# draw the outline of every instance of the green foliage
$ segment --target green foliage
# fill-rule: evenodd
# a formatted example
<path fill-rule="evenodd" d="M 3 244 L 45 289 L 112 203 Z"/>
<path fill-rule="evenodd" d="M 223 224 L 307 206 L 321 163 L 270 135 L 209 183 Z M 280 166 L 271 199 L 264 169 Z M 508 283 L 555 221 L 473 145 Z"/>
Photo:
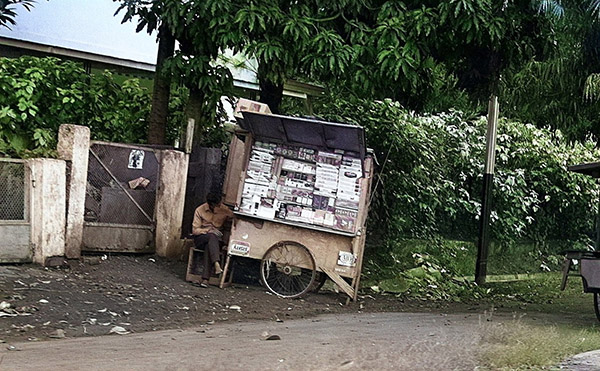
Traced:
<path fill-rule="evenodd" d="M 506 69 L 499 88 L 500 92 L 501 108 L 506 116 L 519 120 L 533 123 L 540 127 L 549 127 L 561 130 L 568 140 L 585 140 L 587 135 L 592 134 L 596 135 L 600 134 L 598 119 L 600 112 L 596 100 L 598 87 L 594 75 L 598 71 L 599 53 L 598 43 L 600 32 L 594 17 L 585 7 L 569 2 L 565 2 L 561 15 L 551 10 L 551 2 L 539 2 L 549 4 L 539 8 L 553 17 L 554 40 L 545 57 L 537 56 L 517 69 Z"/>
<path fill-rule="evenodd" d="M 370 222 L 372 234 L 382 240 L 409 236 L 418 238 L 440 236 L 472 241 L 477 235 L 485 151 L 486 122 L 484 118 L 472 118 L 456 111 L 435 115 L 418 116 L 391 101 L 369 102 L 363 101 L 345 102 L 333 100 L 324 103 L 321 110 L 327 119 L 358 124 L 365 127 L 368 144 L 373 148 L 380 163 Z M 496 172 L 494 180 L 493 208 L 491 218 L 493 239 L 506 242 L 527 239 L 541 243 L 550 239 L 569 240 L 587 240 L 586 234 L 593 230 L 594 211 L 598 198 L 597 188 L 593 179 L 566 171 L 568 165 L 595 161 L 599 154 L 592 141 L 569 145 L 560 134 L 513 121 L 501 120 L 498 131 Z"/>
<path fill-rule="evenodd" d="M 115 82 L 112 74 L 108 72 L 98 75 L 87 75 L 81 66 L 73 62 L 63 61 L 53 58 L 22 57 L 17 59 L 0 58 L 0 153 L 13 156 L 24 157 L 43 155 L 51 155 L 56 143 L 56 137 L 60 124 L 67 123 L 90 126 L 94 139 L 124 142 L 141 142 L 145 136 L 146 125 L 145 120 L 149 111 L 149 95 L 147 89 L 141 87 L 137 79 L 126 80 L 120 85 Z"/>
<path fill-rule="evenodd" d="M 138 79 L 128 79 L 120 85 L 115 82 L 113 76 L 110 72 L 106 71 L 99 75 L 91 75 L 89 83 L 85 90 L 85 105 L 82 111 L 84 125 L 89 126 L 95 139 L 116 142 L 140 142 L 144 141 L 147 128 L 146 120 L 149 114 L 150 104 L 150 98 L 149 91 L 141 86 Z"/>
<path fill-rule="evenodd" d="M 378 273 L 373 272 L 383 267 L 377 265 L 373 260 L 369 261 L 366 268 L 368 274 L 374 274 L 375 281 L 371 286 L 371 291 L 391 293 L 404 297 L 432 300 L 457 301 L 482 299 L 487 292 L 470 281 L 458 278 L 455 272 L 448 270 L 444 264 L 437 258 L 440 254 L 436 251 L 436 254 L 412 253 L 408 259 L 396 255 L 392 253 L 393 263 L 388 265 Z"/>
<path fill-rule="evenodd" d="M 15 19 L 17 15 L 15 9 L 15 5 L 20 5 L 28 11 L 31 11 L 36 0 L 0 0 L 0 28 L 5 27 L 11 29 L 9 25 L 16 25 Z"/>
<path fill-rule="evenodd" d="M 229 48 L 239 50 L 243 44 L 240 36 L 235 30 L 234 16 L 236 12 L 236 2 L 220 0 L 188 1 L 184 2 L 172 1 L 122 0 L 116 14 L 123 12 L 123 22 L 136 21 L 138 33 L 145 29 L 150 33 L 165 25 L 179 44 L 174 56 L 164 62 L 164 72 L 171 74 L 173 82 L 181 84 L 190 90 L 190 95 L 195 98 L 186 110 L 186 117 L 195 118 L 197 127 L 209 128 L 213 125 L 215 108 L 219 105 L 220 96 L 230 94 L 233 80 L 230 70 L 215 62 L 220 52 Z"/>

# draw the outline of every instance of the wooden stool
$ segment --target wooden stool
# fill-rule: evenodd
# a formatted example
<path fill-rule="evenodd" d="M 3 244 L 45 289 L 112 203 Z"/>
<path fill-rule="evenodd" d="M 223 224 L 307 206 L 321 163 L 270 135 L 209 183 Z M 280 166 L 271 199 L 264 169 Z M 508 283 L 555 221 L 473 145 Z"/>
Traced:
<path fill-rule="evenodd" d="M 202 282 L 202 258 L 205 251 L 202 249 L 198 249 L 195 247 L 193 239 L 186 239 L 184 243 L 184 248 L 189 248 L 188 259 L 186 277 L 186 281 L 199 284 Z M 232 284 L 233 274 L 233 268 L 228 272 L 223 271 L 222 276 L 228 273 L 228 277 L 211 276 L 208 283 L 211 285 L 223 287 L 228 287 Z M 225 254 L 221 251 L 220 258 L 220 263 L 223 267 L 225 260 Z M 223 285 L 221 286 L 221 281 L 223 281 Z"/>

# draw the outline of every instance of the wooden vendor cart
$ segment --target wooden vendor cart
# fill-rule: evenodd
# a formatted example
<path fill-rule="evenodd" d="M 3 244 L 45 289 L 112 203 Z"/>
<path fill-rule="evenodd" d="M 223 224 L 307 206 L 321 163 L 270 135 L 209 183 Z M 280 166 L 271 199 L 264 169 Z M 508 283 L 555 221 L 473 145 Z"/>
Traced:
<path fill-rule="evenodd" d="M 351 299 L 356 300 L 359 285 L 366 233 L 366 222 L 373 169 L 373 159 L 366 151 L 363 127 L 300 118 L 243 112 L 243 120 L 239 120 L 239 128 L 231 143 L 224 186 L 224 203 L 234 207 L 236 217 L 232 225 L 221 287 L 234 256 L 261 260 L 260 269 L 260 280 L 268 290 L 282 297 L 294 298 L 319 289 L 327 278 L 331 278 Z"/>

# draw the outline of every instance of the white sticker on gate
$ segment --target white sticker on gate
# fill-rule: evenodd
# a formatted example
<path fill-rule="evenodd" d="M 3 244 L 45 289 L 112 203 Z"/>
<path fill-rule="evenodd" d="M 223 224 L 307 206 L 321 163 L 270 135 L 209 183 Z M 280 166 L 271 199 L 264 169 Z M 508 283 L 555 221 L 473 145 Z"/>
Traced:
<path fill-rule="evenodd" d="M 356 264 L 356 256 L 353 254 L 349 252 L 340 251 L 339 253 L 338 260 L 337 264 L 341 266 L 354 267 Z"/>
<path fill-rule="evenodd" d="M 128 168 L 131 169 L 137 169 L 139 170 L 143 169 L 143 161 L 144 163 L 145 152 L 142 150 L 137 149 L 133 149 L 130 153 L 128 163 Z"/>
<path fill-rule="evenodd" d="M 229 253 L 232 255 L 246 256 L 249 254 L 250 248 L 250 244 L 244 241 L 240 241 L 232 240 L 229 249 Z"/>

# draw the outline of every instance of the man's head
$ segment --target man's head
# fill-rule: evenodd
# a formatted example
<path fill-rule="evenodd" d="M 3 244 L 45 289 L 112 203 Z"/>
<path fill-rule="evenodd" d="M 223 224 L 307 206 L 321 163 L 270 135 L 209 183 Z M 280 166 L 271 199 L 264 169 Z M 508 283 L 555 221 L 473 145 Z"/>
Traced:
<path fill-rule="evenodd" d="M 210 208 L 214 208 L 218 206 L 221 202 L 221 195 L 217 193 L 212 192 L 207 195 L 206 200 Z"/>

